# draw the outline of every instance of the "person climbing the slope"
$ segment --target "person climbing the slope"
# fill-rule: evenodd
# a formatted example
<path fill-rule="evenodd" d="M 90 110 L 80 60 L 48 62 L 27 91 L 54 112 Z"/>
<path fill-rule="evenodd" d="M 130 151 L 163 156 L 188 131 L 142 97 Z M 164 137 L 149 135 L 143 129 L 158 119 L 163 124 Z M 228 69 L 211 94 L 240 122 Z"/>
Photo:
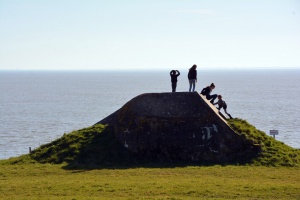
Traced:
<path fill-rule="evenodd" d="M 206 96 L 206 98 L 208 101 L 209 99 L 211 103 L 214 104 L 214 100 L 217 98 L 217 94 L 210 95 L 210 94 L 215 87 L 214 83 L 211 83 L 211 85 L 206 87 L 207 88 L 203 88 L 201 92 L 202 95 Z"/>
<path fill-rule="evenodd" d="M 177 70 L 173 70 L 170 72 L 172 87 L 172 92 L 176 92 L 177 82 L 177 78 L 180 74 L 181 73 Z"/>
<path fill-rule="evenodd" d="M 232 118 L 232 117 L 227 111 L 227 106 L 226 102 L 222 99 L 222 95 L 218 95 L 218 102 L 214 103 L 213 105 L 214 105 L 218 104 L 218 108 L 217 108 L 219 111 L 220 113 L 221 108 L 223 108 L 225 112 L 230 118 L 231 120 Z"/>

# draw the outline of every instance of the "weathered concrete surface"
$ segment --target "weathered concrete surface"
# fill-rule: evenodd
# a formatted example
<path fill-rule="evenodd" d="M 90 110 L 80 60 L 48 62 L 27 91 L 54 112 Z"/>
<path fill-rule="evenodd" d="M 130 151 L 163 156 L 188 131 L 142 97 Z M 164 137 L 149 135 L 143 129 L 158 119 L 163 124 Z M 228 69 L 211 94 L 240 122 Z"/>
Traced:
<path fill-rule="evenodd" d="M 254 145 L 252 141 L 248 140 L 234 132 L 218 114 L 218 110 L 213 106 L 209 102 L 196 92 L 180 92 L 176 93 L 149 93 L 140 95 L 134 98 L 117 111 L 99 122 L 97 123 L 108 124 L 114 127 L 114 133 L 119 142 L 123 144 L 129 150 L 143 157 L 157 160 L 180 161 L 190 161 L 201 162 L 218 163 L 241 162 L 254 157 L 260 152 L 260 148 Z"/>

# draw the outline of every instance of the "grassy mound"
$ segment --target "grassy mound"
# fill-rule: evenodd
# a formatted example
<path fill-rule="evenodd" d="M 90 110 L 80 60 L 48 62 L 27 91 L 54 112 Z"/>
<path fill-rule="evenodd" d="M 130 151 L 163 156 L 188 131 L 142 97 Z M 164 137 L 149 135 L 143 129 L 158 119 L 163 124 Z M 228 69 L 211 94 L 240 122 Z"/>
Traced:
<path fill-rule="evenodd" d="M 87 164 L 91 166 L 96 165 L 101 165 L 105 166 L 116 165 L 121 166 L 134 163 L 136 162 L 135 158 L 126 148 L 119 144 L 112 133 L 110 128 L 100 124 L 98 124 L 93 126 L 72 132 L 68 134 L 65 134 L 60 138 L 48 144 L 43 145 L 31 153 L 31 158 L 39 162 L 44 163 L 57 163 L 55 164 L 66 162 L 71 165 L 81 165 Z"/>
<path fill-rule="evenodd" d="M 131 165 L 144 164 L 149 165 L 150 161 L 143 160 L 127 150 L 127 149 L 117 142 L 110 128 L 100 124 L 96 125 L 66 134 L 60 138 L 48 144 L 43 145 L 31 153 L 30 156 L 32 159 L 41 163 L 60 163 L 67 162 L 71 167 L 80 165 L 97 166 L 117 166 L 119 167 Z M 258 157 L 254 158 L 246 164 L 261 166 L 299 166 L 300 162 L 300 150 L 295 149 L 288 146 L 283 143 L 278 141 L 267 135 L 263 132 L 258 130 L 253 126 L 244 120 L 238 119 L 233 119 L 228 121 L 229 124 L 236 133 L 253 141 L 253 143 L 261 146 L 262 152 Z"/>
<path fill-rule="evenodd" d="M 300 149 L 295 149 L 291 147 L 286 145 L 282 142 L 275 140 L 274 138 L 267 135 L 263 132 L 257 129 L 246 121 L 239 119 L 232 119 L 227 121 L 232 129 L 237 133 L 246 138 L 252 140 L 256 144 L 260 145 L 262 149 L 262 152 L 259 157 L 253 159 L 250 164 L 265 166 L 294 166 L 292 167 L 300 166 Z"/>

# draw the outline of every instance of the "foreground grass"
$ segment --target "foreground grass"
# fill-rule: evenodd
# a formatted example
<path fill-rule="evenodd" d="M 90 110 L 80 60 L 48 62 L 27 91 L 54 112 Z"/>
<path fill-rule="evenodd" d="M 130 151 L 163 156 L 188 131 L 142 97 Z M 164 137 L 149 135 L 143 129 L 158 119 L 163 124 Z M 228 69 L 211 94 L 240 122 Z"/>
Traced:
<path fill-rule="evenodd" d="M 268 136 L 263 132 L 258 130 L 244 120 L 236 119 L 229 121 L 229 125 L 241 136 L 250 140 L 261 147 L 261 154 L 241 166 L 235 165 L 219 166 L 221 165 L 209 166 L 168 165 L 158 164 L 154 165 L 150 162 L 142 162 L 117 142 L 109 129 L 102 125 L 96 125 L 66 134 L 62 137 L 48 144 L 43 145 L 31 154 L 0 161 L 0 199 L 122 199 L 167 199 L 171 200 L 188 199 L 295 199 L 300 200 L 300 155 L 299 150 L 290 147 Z"/>
<path fill-rule="evenodd" d="M 63 169 L 63 164 L 55 165 L 34 163 L 12 164 L 8 161 L 0 161 L 0 199 L 111 199 L 206 199 L 300 199 L 300 168 L 249 166 L 235 166 L 189 167 L 159 168 L 139 168 L 117 169 L 75 170 L 67 170 Z"/>

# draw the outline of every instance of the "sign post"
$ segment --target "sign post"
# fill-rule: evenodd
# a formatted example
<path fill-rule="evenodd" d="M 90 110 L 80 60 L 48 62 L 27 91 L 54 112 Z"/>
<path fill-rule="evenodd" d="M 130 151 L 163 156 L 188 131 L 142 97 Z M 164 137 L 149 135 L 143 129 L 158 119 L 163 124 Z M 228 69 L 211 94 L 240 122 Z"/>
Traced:
<path fill-rule="evenodd" d="M 275 140 L 275 135 L 276 135 L 280 134 L 278 132 L 278 130 L 270 130 L 270 136 L 271 134 L 274 138 Z"/>

